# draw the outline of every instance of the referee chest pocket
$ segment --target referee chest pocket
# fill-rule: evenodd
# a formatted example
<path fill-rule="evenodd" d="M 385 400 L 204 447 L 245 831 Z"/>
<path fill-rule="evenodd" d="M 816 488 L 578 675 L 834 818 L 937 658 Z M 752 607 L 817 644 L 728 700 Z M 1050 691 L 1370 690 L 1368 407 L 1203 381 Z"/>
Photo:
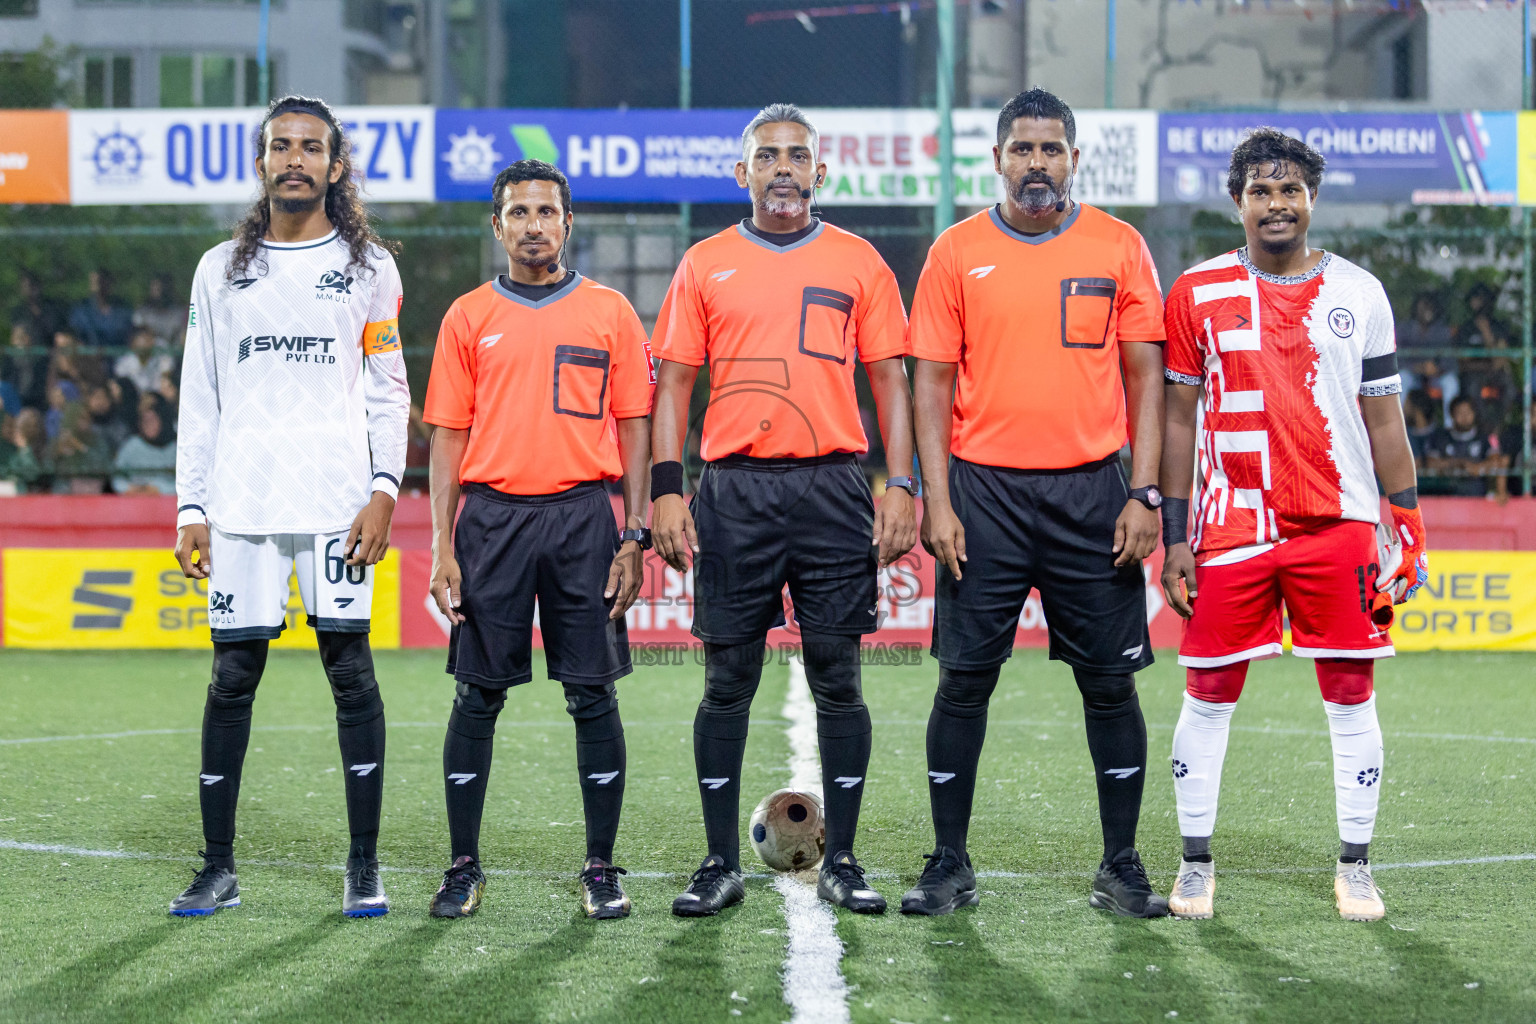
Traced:
<path fill-rule="evenodd" d="M 847 358 L 847 331 L 855 301 L 853 296 L 832 289 L 810 286 L 803 288 L 798 350 L 803 354 L 844 365 Z"/>
<path fill-rule="evenodd" d="M 1060 281 L 1061 294 L 1060 303 L 1061 343 L 1064 348 L 1102 349 L 1107 343 L 1117 285 L 1114 279 L 1102 278 L 1067 278 Z"/>
<path fill-rule="evenodd" d="M 604 405 L 610 365 L 610 354 L 606 350 L 567 345 L 556 346 L 553 383 L 553 409 L 555 413 L 590 419 L 601 419 L 605 413 Z"/>

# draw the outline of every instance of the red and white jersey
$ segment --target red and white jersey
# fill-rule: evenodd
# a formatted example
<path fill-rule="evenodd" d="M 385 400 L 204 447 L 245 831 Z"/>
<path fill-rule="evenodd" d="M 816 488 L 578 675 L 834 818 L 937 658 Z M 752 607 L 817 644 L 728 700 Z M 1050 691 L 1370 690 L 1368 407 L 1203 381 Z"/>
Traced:
<path fill-rule="evenodd" d="M 1379 521 L 1379 499 L 1368 436 L 1357 399 L 1400 392 L 1392 311 L 1380 282 L 1363 269 L 1329 252 L 1307 273 L 1285 278 L 1257 270 L 1241 248 L 1194 267 L 1177 278 L 1166 303 L 1165 376 L 1169 382 L 1203 386 L 1198 409 L 1195 503 L 1191 516 L 1191 545 L 1199 561 L 1240 561 L 1276 544 L 1340 520 Z"/>

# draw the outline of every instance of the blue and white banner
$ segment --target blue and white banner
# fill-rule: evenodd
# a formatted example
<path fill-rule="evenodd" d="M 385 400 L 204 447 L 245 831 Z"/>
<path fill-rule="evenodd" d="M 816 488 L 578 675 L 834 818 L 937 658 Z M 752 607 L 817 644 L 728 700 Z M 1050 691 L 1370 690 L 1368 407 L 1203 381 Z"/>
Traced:
<path fill-rule="evenodd" d="M 240 203 L 253 199 L 258 188 L 251 137 L 263 112 L 255 108 L 205 109 L 138 109 L 71 111 L 69 130 L 71 201 L 75 205 Z M 432 156 L 435 109 L 421 106 L 393 107 L 337 107 L 352 145 L 354 173 L 362 180 L 365 198 L 375 201 L 431 201 L 434 197 Z"/>
<path fill-rule="evenodd" d="M 1227 175 L 1231 152 L 1246 132 L 1258 126 L 1271 125 L 1317 149 L 1328 160 L 1321 187 L 1328 202 L 1513 205 L 1516 200 L 1516 130 L 1514 113 L 1505 111 L 1326 113 L 1292 111 L 1248 113 L 1167 113 L 1160 115 L 1160 192 L 1162 201 L 1228 206 Z"/>
<path fill-rule="evenodd" d="M 756 111 L 747 110 L 579 110 L 441 109 L 436 117 L 436 195 L 439 200 L 489 201 L 491 185 L 499 170 L 520 158 L 539 159 L 559 166 L 569 177 L 575 200 L 602 202 L 733 202 L 745 197 L 735 182 L 734 169 L 740 157 L 740 133 Z"/>

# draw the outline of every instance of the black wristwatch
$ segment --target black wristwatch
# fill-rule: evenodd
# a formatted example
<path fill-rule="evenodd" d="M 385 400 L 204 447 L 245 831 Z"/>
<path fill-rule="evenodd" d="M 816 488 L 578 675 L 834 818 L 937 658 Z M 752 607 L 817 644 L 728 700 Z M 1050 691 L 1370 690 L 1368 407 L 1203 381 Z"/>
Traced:
<path fill-rule="evenodd" d="M 1163 496 L 1156 485 L 1149 486 L 1131 489 L 1129 493 L 1130 498 L 1137 500 L 1147 508 L 1155 511 L 1163 505 Z"/>
<path fill-rule="evenodd" d="M 621 543 L 631 541 L 637 542 L 642 551 L 651 549 L 653 545 L 651 529 L 646 528 L 626 529 L 619 534 Z"/>
<path fill-rule="evenodd" d="M 898 477 L 888 477 L 884 484 L 887 490 L 893 487 L 899 487 L 905 489 L 914 497 L 918 496 L 919 490 L 919 485 L 916 479 L 911 476 L 902 476 Z"/>

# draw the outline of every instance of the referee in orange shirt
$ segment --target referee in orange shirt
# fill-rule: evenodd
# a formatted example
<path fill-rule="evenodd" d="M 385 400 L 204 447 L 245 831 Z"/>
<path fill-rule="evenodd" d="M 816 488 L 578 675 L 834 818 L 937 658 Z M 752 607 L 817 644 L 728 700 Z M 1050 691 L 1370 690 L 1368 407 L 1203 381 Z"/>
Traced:
<path fill-rule="evenodd" d="M 695 635 L 704 641 L 707 678 L 693 733 L 709 854 L 672 908 L 680 916 L 711 915 L 743 899 L 738 830 L 740 778 L 750 705 L 759 683 L 767 630 L 783 623 L 781 593 L 787 582 L 801 634 L 808 682 L 815 698 L 825 794 L 826 855 L 818 885 L 820 898 L 857 912 L 880 913 L 886 901 L 867 885 L 852 850 L 872 740 L 860 682 L 860 636 L 876 630 L 877 570 L 910 550 L 916 538 L 912 479 L 891 477 L 877 511 L 856 457 L 868 447 L 854 388 L 855 363 L 863 363 L 873 389 L 889 465 L 899 473 L 912 464 L 911 400 L 904 366 L 905 316 L 894 275 L 869 242 L 813 218 L 809 201 L 825 175 L 816 130 L 796 106 L 776 103 L 757 114 L 743 133 L 743 159 L 735 174 L 752 199 L 753 216 L 690 248 L 676 273 L 653 333 L 659 366 L 654 424 L 653 515 L 657 552 L 680 572 L 694 562 Z M 703 472 L 691 511 L 682 499 L 682 453 L 692 387 L 703 364 L 709 364 L 710 397 L 702 428 Z"/>
<path fill-rule="evenodd" d="M 1132 672 L 1152 664 L 1141 561 L 1156 548 L 1164 328 L 1159 285 L 1146 243 L 1131 226 L 1070 199 L 1078 158 L 1074 114 L 1058 97 L 1037 88 L 1011 99 L 999 115 L 994 162 L 1005 183 L 1005 201 L 945 231 L 931 248 L 914 300 L 909 346 L 915 357 L 915 410 L 919 453 L 927 490 L 921 540 L 938 561 L 933 647 L 941 672 L 926 742 L 936 846 L 917 884 L 901 901 L 904 913 L 943 914 L 978 901 L 966 840 L 989 700 L 1012 647 L 1022 607 L 1031 589 L 1038 589 L 1050 632 L 1050 656 L 1070 664 L 1084 702 L 1088 743 L 1097 781 L 1104 849 L 1089 903 L 1131 917 L 1166 915 L 1167 901 L 1153 893 L 1134 846 L 1146 764 L 1146 733 Z M 1117 458 L 1127 436 L 1128 406 L 1133 458 L 1129 486 Z"/>
<path fill-rule="evenodd" d="M 524 159 L 503 170 L 493 183 L 492 230 L 508 256 L 508 273 L 457 299 L 443 318 L 425 404 L 425 420 L 434 425 L 430 461 L 433 538 L 432 596 L 452 624 L 448 668 L 458 682 L 442 755 L 452 860 L 429 912 L 436 917 L 465 917 L 478 909 L 486 880 L 480 864 L 479 833 L 497 718 L 510 687 L 530 681 L 532 630 L 537 599 L 548 674 L 561 682 L 576 732 L 577 765 L 586 825 L 587 858 L 580 875 L 583 909 L 592 918 L 625 917 L 631 908 L 611 861 L 624 792 L 626 750 L 613 682 L 631 671 L 624 614 L 638 593 L 649 532 L 643 528 L 649 456 L 649 414 L 654 380 L 644 328 L 625 297 L 565 267 L 562 259 L 572 224 L 570 188 L 562 172 L 548 163 Z M 618 532 L 603 480 L 621 478 L 628 529 Z"/>

